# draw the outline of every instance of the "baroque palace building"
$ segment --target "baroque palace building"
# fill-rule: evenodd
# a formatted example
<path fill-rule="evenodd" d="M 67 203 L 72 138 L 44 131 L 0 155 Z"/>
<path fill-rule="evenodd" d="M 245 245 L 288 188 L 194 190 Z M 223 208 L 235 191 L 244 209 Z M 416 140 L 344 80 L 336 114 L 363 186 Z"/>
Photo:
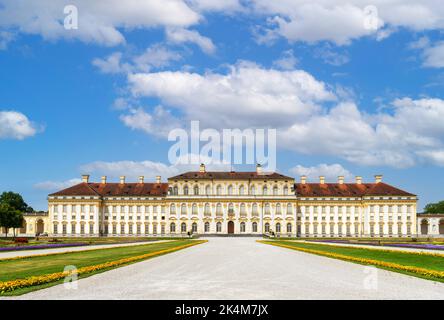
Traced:
<path fill-rule="evenodd" d="M 247 235 L 275 234 L 284 237 L 340 237 L 401 236 L 406 237 L 415 235 L 417 228 L 416 214 L 417 196 L 382 182 L 382 176 L 376 175 L 374 183 L 364 183 L 361 177 L 356 177 L 355 183 L 346 183 L 341 175 L 336 183 L 326 183 L 322 175 L 317 183 L 309 183 L 304 175 L 298 183 L 291 177 L 275 173 L 264 173 L 259 164 L 254 172 L 208 172 L 202 164 L 197 172 L 188 172 L 169 178 L 167 183 L 162 183 L 159 175 L 154 183 L 146 183 L 143 176 L 135 183 L 127 183 L 123 175 L 118 183 L 110 183 L 105 176 L 99 183 L 90 183 L 88 175 L 82 176 L 82 183 L 48 196 L 48 215 L 39 217 L 40 229 L 52 236 L 160 236 L 185 235 L 191 231 L 195 234 L 208 235 L 226 234 Z M 26 233 L 31 233 L 39 226 L 34 226 L 36 217 L 24 217 L 30 225 L 25 228 Z"/>

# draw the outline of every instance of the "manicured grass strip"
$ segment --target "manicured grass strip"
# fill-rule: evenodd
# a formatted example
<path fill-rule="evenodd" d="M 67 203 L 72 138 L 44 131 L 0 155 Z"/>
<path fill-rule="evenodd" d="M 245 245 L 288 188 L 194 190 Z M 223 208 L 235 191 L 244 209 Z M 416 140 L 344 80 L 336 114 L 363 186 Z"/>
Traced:
<path fill-rule="evenodd" d="M 96 264 L 90 264 L 86 266 L 79 267 L 79 264 L 73 263 L 74 259 L 65 254 L 61 261 L 54 261 L 55 256 L 47 257 L 47 263 L 51 266 L 45 269 L 45 265 L 42 265 L 43 261 L 37 261 L 46 257 L 31 258 L 27 259 L 34 265 L 40 262 L 40 264 L 36 265 L 38 270 L 33 270 L 34 272 L 54 268 L 62 269 L 67 265 L 73 265 L 77 266 L 77 273 L 79 276 L 132 263 L 144 260 L 152 257 L 174 252 L 192 246 L 206 242 L 206 240 L 200 240 L 196 241 L 188 240 L 184 241 L 170 242 L 158 244 L 157 247 L 163 245 L 167 247 L 163 249 L 153 249 L 153 245 L 139 246 L 136 248 L 142 251 L 138 253 L 145 251 L 152 251 L 144 254 L 134 256 L 134 251 L 131 256 L 115 260 L 115 257 L 120 255 L 128 255 L 128 253 L 121 252 L 122 248 L 115 248 L 120 250 L 120 252 L 109 252 L 116 250 L 110 249 L 100 249 L 105 252 L 93 252 L 102 263 Z M 71 271 L 62 272 L 46 273 L 23 278 L 0 282 L 0 294 L 4 294 L 13 291 L 17 289 L 40 285 L 60 280 L 70 275 Z M 14 268 L 14 264 L 23 264 L 24 261 L 5 261 L 0 263 L 1 270 Z M 90 257 L 85 257 L 91 251 L 83 252 L 83 256 L 77 258 L 87 264 Z M 78 255 L 77 251 L 71 255 Z M 20 271 L 14 273 L 21 275 Z M 125 247 L 127 250 L 132 248 Z M 8 276 L 12 276 L 10 272 Z"/>
<path fill-rule="evenodd" d="M 414 253 L 408 252 L 360 248 L 354 248 L 326 245 L 279 241 L 257 241 L 261 243 L 287 248 L 299 251 L 347 261 L 354 262 L 366 265 L 371 265 L 403 273 L 405 273 L 443 282 L 444 282 L 444 257 L 440 255 L 425 253 Z"/>

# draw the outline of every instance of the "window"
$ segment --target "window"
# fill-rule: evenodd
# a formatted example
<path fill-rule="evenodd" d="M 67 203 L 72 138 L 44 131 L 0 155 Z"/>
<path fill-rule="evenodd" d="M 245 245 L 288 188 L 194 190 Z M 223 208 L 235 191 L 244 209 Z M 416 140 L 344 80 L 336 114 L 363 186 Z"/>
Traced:
<path fill-rule="evenodd" d="M 188 195 L 189 194 L 189 190 L 187 185 L 185 185 L 183 189 L 183 193 L 184 195 Z"/>
<path fill-rule="evenodd" d="M 62 231 L 63 235 L 66 235 L 67 231 L 67 227 L 66 224 L 63 224 L 62 227 Z"/>
<path fill-rule="evenodd" d="M 244 187 L 242 184 L 239 188 L 239 195 L 244 195 Z"/>
<path fill-rule="evenodd" d="M 149 224 L 147 224 L 149 223 L 145 224 L 145 234 L 149 234 Z"/>
<path fill-rule="evenodd" d="M 184 233 L 186 232 L 186 223 L 182 223 L 181 226 L 181 232 Z"/>
<path fill-rule="evenodd" d="M 232 195 L 233 193 L 233 189 L 232 185 L 229 185 L 228 188 L 228 195 Z"/>
<path fill-rule="evenodd" d="M 268 222 L 266 223 L 265 224 L 264 228 L 266 233 L 270 232 L 270 226 Z"/>
<path fill-rule="evenodd" d="M 183 204 L 181 206 L 181 213 L 182 215 L 186 215 L 187 213 L 186 206 L 187 205 Z"/>
<path fill-rule="evenodd" d="M 250 190 L 250 194 L 253 195 L 255 195 L 255 187 L 253 186 L 251 186 Z"/>
<path fill-rule="evenodd" d="M 192 208 L 192 214 L 194 215 L 198 215 L 198 208 L 196 203 L 193 203 Z"/>
<path fill-rule="evenodd" d="M 204 226 L 204 230 L 205 232 L 209 232 L 210 230 L 210 226 L 209 222 L 205 222 Z"/>
<path fill-rule="evenodd" d="M 212 194 L 211 193 L 211 188 L 208 184 L 205 189 L 205 193 L 208 195 Z"/>
<path fill-rule="evenodd" d="M 266 214 L 270 214 L 270 205 L 271 204 L 267 203 L 265 205 L 264 213 Z"/>
<path fill-rule="evenodd" d="M 245 232 L 246 226 L 245 227 L 245 222 L 241 222 L 240 225 L 240 232 Z"/>
<path fill-rule="evenodd" d="M 179 187 L 175 186 L 173 188 L 173 195 L 178 195 L 178 188 Z"/>
<path fill-rule="evenodd" d="M 257 222 L 253 222 L 252 226 L 253 232 L 257 232 Z"/>
<path fill-rule="evenodd" d="M 258 207 L 256 203 L 254 203 L 252 207 L 252 213 L 253 215 L 257 215 L 258 213 Z"/>
<path fill-rule="evenodd" d="M 175 204 L 171 204 L 170 209 L 170 214 L 176 214 L 176 208 Z"/>
<path fill-rule="evenodd" d="M 292 213 L 292 207 L 291 203 L 288 203 L 287 206 L 287 215 L 291 215 Z"/>
<path fill-rule="evenodd" d="M 287 223 L 287 233 L 291 233 L 292 231 L 292 224 L 291 223 Z"/>
<path fill-rule="evenodd" d="M 276 206 L 276 214 L 280 215 L 281 213 L 281 206 L 279 202 Z"/>
<path fill-rule="evenodd" d="M 192 231 L 193 233 L 197 233 L 197 223 L 194 222 L 192 225 Z"/>
<path fill-rule="evenodd" d="M 176 229 L 176 226 L 174 222 L 170 224 L 170 233 L 175 233 Z"/>
<path fill-rule="evenodd" d="M 199 188 L 196 184 L 194 187 L 194 195 L 199 195 Z"/>
<path fill-rule="evenodd" d="M 157 234 L 157 224 L 153 224 L 153 234 Z"/>
<path fill-rule="evenodd" d="M 58 233 L 58 226 L 59 225 L 55 224 L 53 226 L 53 233 L 56 234 Z"/>
<path fill-rule="evenodd" d="M 120 234 L 125 234 L 125 228 L 124 224 L 121 224 L 120 227 Z"/>
<path fill-rule="evenodd" d="M 263 195 L 267 195 L 268 194 L 268 190 L 267 186 L 264 186 L 263 189 Z"/>
<path fill-rule="evenodd" d="M 217 222 L 216 227 L 216 232 L 221 232 L 222 230 L 222 226 L 221 222 Z"/>
<path fill-rule="evenodd" d="M 218 185 L 216 190 L 216 194 L 219 195 L 223 194 L 222 193 L 222 187 L 219 185 Z"/>
<path fill-rule="evenodd" d="M 246 207 L 245 203 L 241 203 L 240 208 L 240 214 L 242 215 L 246 215 Z"/>
<path fill-rule="evenodd" d="M 161 226 L 161 234 L 164 235 L 165 233 L 165 226 L 163 223 Z"/>
<path fill-rule="evenodd" d="M 71 224 L 71 233 L 74 234 L 76 233 L 76 225 L 75 224 Z"/>
<path fill-rule="evenodd" d="M 95 225 L 91 224 L 89 226 L 89 234 L 94 234 L 94 226 Z"/>
<path fill-rule="evenodd" d="M 218 203 L 216 207 L 216 214 L 218 215 L 222 215 L 222 207 L 221 203 Z"/>
<path fill-rule="evenodd" d="M 137 224 L 137 235 L 140 235 L 141 233 L 141 225 L 139 224 Z"/>
<path fill-rule="evenodd" d="M 113 224 L 112 232 L 115 236 L 117 233 L 117 225 L 115 224 Z"/>
<path fill-rule="evenodd" d="M 207 215 L 211 215 L 211 212 L 209 203 L 206 203 L 204 209 L 204 214 Z"/>
<path fill-rule="evenodd" d="M 283 190 L 284 195 L 288 195 L 288 188 L 286 185 Z"/>
<path fill-rule="evenodd" d="M 58 212 L 58 205 L 55 205 L 54 208 L 54 213 L 57 214 Z"/>
<path fill-rule="evenodd" d="M 273 195 L 276 195 L 274 196 L 278 195 L 278 187 L 276 186 L 274 186 L 273 191 Z"/>

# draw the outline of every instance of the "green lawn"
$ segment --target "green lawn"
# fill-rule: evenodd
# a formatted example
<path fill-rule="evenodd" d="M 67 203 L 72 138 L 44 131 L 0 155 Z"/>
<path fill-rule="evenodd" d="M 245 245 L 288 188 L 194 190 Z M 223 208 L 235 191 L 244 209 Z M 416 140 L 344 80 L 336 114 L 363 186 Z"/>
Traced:
<path fill-rule="evenodd" d="M 53 254 L 49 256 L 24 258 L 17 260 L 9 260 L 0 261 L 0 282 L 11 280 L 27 278 L 33 276 L 50 274 L 63 271 L 66 265 L 73 265 L 78 268 L 96 265 L 103 263 L 140 255 L 161 250 L 173 248 L 192 243 L 194 240 L 178 240 L 174 241 L 133 246 L 95 250 L 62 254 Z M 42 286 L 19 289 L 14 291 L 11 294 L 20 294 L 34 290 L 43 287 L 49 286 L 47 284 Z M 82 275 L 81 277 L 89 276 L 98 272 Z"/>
<path fill-rule="evenodd" d="M 421 255 L 405 252 L 401 252 L 393 250 L 391 251 L 387 251 L 375 249 L 371 249 L 347 247 L 343 247 L 321 244 L 317 244 L 277 240 L 279 241 L 267 241 L 266 244 L 274 244 L 272 243 L 287 245 L 296 248 L 308 249 L 321 251 L 327 253 L 331 253 L 344 255 L 352 257 L 375 260 L 407 266 L 422 268 L 437 271 L 444 271 L 444 257 L 423 254 Z M 417 274 L 389 268 L 383 268 L 391 270 L 438 281 L 444 282 L 444 280 L 439 278 L 421 276 Z"/>

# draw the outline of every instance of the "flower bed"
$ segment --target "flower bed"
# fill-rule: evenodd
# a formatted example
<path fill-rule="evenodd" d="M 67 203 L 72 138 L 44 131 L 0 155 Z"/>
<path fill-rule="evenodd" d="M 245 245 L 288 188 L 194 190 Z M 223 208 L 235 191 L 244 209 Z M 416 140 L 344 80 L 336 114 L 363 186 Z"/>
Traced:
<path fill-rule="evenodd" d="M 46 249 L 58 248 L 65 247 L 73 247 L 89 245 L 88 243 L 60 243 L 56 244 L 46 244 L 23 246 L 16 246 L 0 247 L 0 252 L 16 251 L 25 250 Z"/>
<path fill-rule="evenodd" d="M 83 267 L 76 270 L 78 275 L 86 274 L 101 270 L 119 266 L 134 262 L 140 261 L 155 256 L 172 252 L 206 242 L 206 240 L 200 240 L 188 244 L 145 254 L 128 258 L 121 259 L 91 266 Z M 72 275 L 72 270 L 61 272 L 38 276 L 33 276 L 28 278 L 12 280 L 10 281 L 0 282 L 0 294 L 13 291 L 17 289 L 44 284 L 60 280 L 68 276 Z"/>
<path fill-rule="evenodd" d="M 257 241 L 261 243 L 292 249 L 303 252 L 334 258 L 346 261 L 356 262 L 361 264 L 377 266 L 394 270 L 401 271 L 409 272 L 428 277 L 431 277 L 439 279 L 444 279 L 444 272 L 442 271 L 431 270 L 423 268 L 403 265 L 395 263 L 380 261 L 381 260 L 368 259 L 350 256 L 342 254 L 327 252 L 320 250 L 297 247 L 289 245 L 282 244 L 269 241 Z M 419 254 L 424 254 L 422 253 L 416 253 Z"/>

